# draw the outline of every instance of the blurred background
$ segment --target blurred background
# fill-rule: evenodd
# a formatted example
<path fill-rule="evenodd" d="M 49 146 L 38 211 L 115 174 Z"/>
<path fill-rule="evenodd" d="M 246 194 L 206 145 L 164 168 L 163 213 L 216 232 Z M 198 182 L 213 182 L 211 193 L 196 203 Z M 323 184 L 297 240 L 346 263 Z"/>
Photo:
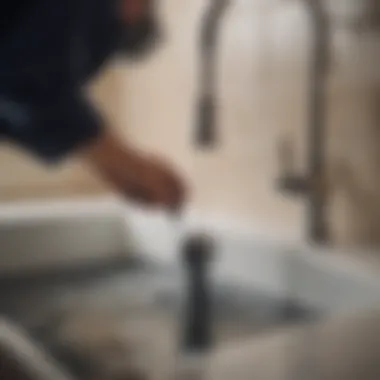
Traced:
<path fill-rule="evenodd" d="M 380 120 L 380 8 L 376 0 L 322 0 L 320 4 L 326 15 L 324 29 L 328 62 L 323 90 L 323 181 L 328 241 L 316 247 L 307 234 L 307 198 L 290 196 L 277 185 L 287 169 L 301 177 L 308 172 L 310 118 L 314 31 L 308 0 L 232 0 L 222 24 L 217 65 L 218 81 L 218 141 L 212 149 L 200 151 L 193 142 L 199 74 L 199 27 L 208 2 L 201 0 L 161 0 L 160 11 L 164 24 L 165 44 L 146 62 L 134 63 L 114 60 L 89 87 L 90 94 L 124 137 L 148 152 L 159 153 L 174 162 L 185 174 L 192 186 L 189 225 L 194 228 L 205 228 L 217 236 L 219 253 L 215 282 L 219 287 L 220 310 L 237 310 L 221 322 L 220 331 L 231 331 L 235 344 L 240 336 L 233 328 L 239 323 L 244 332 L 257 332 L 257 323 L 276 328 L 285 321 L 305 321 L 309 315 L 315 316 L 356 312 L 376 308 L 380 299 L 377 265 L 380 236 L 379 124 Z M 40 268 L 59 270 L 85 268 L 77 277 L 81 291 L 74 287 L 70 271 L 54 291 L 54 317 L 62 309 L 78 310 L 78 304 L 110 314 L 110 310 L 125 308 L 142 294 L 137 291 L 129 298 L 123 295 L 126 284 L 138 271 L 127 266 L 126 272 L 115 274 L 112 262 L 110 271 L 88 269 L 97 261 L 103 269 L 110 258 L 118 263 L 136 252 L 160 265 L 142 269 L 144 277 L 153 270 L 147 292 L 152 298 L 158 289 L 176 304 L 181 281 L 176 262 L 175 230 L 165 218 L 120 204 L 108 189 L 75 161 L 70 161 L 55 169 L 43 167 L 12 147 L 0 147 L 0 264 L 7 286 L 14 286 L 15 295 L 7 296 L 3 312 L 33 327 L 43 326 L 50 311 L 41 315 L 25 314 L 25 297 L 36 304 L 47 303 L 46 282 L 38 287 L 33 297 L 25 296 L 26 278 L 41 279 Z M 358 332 L 350 341 L 355 342 L 366 334 L 375 337 L 378 325 L 363 318 L 359 326 L 336 322 L 325 335 L 347 336 L 349 330 Z M 352 360 L 362 354 L 366 362 L 379 346 L 380 338 L 372 343 L 367 353 L 346 355 L 341 367 L 350 372 L 354 366 Z M 269 358 L 279 350 L 276 344 L 260 342 L 260 347 L 273 347 L 256 356 Z M 236 350 L 219 361 L 241 363 Z M 283 373 L 275 375 L 257 375 L 257 379 L 288 379 Z M 286 312 L 288 299 L 296 310 L 290 318 Z M 378 379 L 373 367 L 368 376 L 351 379 Z M 337 372 L 325 376 L 320 379 L 339 379 Z M 169 331 L 166 322 L 156 330 Z M 243 374 L 239 379 L 253 379 L 252 375 Z M 334 357 L 321 348 L 319 354 Z M 240 303 L 230 304 L 230 299 L 239 299 Z M 337 346 L 335 353 L 344 351 Z M 90 278 L 84 286 L 81 281 Z"/>
<path fill-rule="evenodd" d="M 200 156 L 191 142 L 191 134 L 194 127 L 195 101 L 198 85 L 198 29 L 205 1 L 162 1 L 161 11 L 165 26 L 165 44 L 146 62 L 135 64 L 112 63 L 95 82 L 90 91 L 112 122 L 126 137 L 149 151 L 157 151 L 178 163 L 186 172 L 194 187 L 194 206 L 209 214 L 220 214 L 232 220 L 238 220 L 252 228 L 262 230 L 275 238 L 277 234 L 293 237 L 301 233 L 303 222 L 302 202 L 284 198 L 274 185 L 280 170 L 278 144 L 285 136 L 293 144 L 296 169 L 305 170 L 305 135 L 307 131 L 311 29 L 307 7 L 301 1 L 235 1 L 230 7 L 222 26 L 220 42 L 221 48 L 217 69 L 220 75 L 218 92 L 220 108 L 219 143 L 212 153 Z M 332 187 L 329 192 L 332 238 L 335 244 L 376 244 L 379 215 L 376 206 L 379 191 L 377 182 L 378 64 L 379 46 L 376 19 L 376 1 L 325 1 L 331 19 L 330 44 L 330 61 L 326 93 L 327 115 L 327 164 L 332 176 Z M 2 148 L 0 197 L 3 201 L 34 200 L 107 194 L 108 190 L 94 180 L 74 162 L 69 162 L 56 171 L 42 167 L 13 149 Z"/>

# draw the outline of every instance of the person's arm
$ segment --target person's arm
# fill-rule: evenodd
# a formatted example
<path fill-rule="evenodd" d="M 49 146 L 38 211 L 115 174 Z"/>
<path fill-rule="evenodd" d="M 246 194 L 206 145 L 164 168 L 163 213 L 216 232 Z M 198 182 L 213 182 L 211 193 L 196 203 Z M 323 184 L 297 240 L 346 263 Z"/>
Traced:
<path fill-rule="evenodd" d="M 154 157 L 147 157 L 138 152 L 131 146 L 125 143 L 110 129 L 104 131 L 98 137 L 81 147 L 78 153 L 96 172 L 120 193 L 129 198 L 143 204 L 155 206 L 163 206 L 173 209 L 180 208 L 185 199 L 185 188 L 179 176 L 166 164 Z"/>
<path fill-rule="evenodd" d="M 104 121 L 80 93 L 70 93 L 25 107 L 24 111 L 25 115 L 23 124 L 15 125 L 10 125 L 8 132 L 9 138 L 46 162 L 54 163 L 69 155 L 78 155 L 119 193 L 126 197 L 144 204 L 154 205 L 174 208 L 180 206 L 184 200 L 185 189 L 179 177 L 165 164 L 161 163 L 156 159 L 145 157 L 119 138 L 111 129 L 106 127 Z"/>

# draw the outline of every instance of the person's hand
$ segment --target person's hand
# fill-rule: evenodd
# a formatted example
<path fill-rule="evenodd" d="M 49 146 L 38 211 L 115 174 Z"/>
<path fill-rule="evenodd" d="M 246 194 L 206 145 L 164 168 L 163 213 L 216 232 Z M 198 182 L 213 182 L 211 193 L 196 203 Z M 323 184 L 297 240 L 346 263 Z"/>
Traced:
<path fill-rule="evenodd" d="M 107 182 L 113 186 L 117 192 L 132 200 L 137 202 L 142 205 L 167 208 L 171 210 L 176 210 L 181 208 L 186 198 L 186 188 L 184 182 L 180 177 L 169 165 L 164 163 L 153 157 L 145 157 L 131 149 L 120 143 L 118 139 L 109 134 L 104 134 L 83 151 L 85 157 Z"/>
<path fill-rule="evenodd" d="M 173 211 L 181 208 L 185 199 L 185 186 L 179 175 L 167 164 L 154 157 L 142 157 L 137 155 L 131 159 L 128 172 L 124 174 L 124 181 L 120 190 L 124 190 L 126 196 L 144 205 L 157 206 L 163 206 Z"/>

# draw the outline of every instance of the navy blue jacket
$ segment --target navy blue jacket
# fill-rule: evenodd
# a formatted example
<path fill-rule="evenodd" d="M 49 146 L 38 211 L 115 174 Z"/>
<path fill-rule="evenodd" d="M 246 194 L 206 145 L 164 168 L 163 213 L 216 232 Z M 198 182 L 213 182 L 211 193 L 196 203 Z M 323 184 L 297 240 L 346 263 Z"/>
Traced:
<path fill-rule="evenodd" d="M 112 0 L 39 0 L 15 26 L 7 30 L 0 40 L 0 133 L 2 138 L 6 138 L 22 146 L 39 157 L 49 161 L 58 160 L 78 146 L 98 135 L 102 127 L 101 118 L 83 94 L 83 85 L 93 76 L 116 49 L 120 30 Z"/>

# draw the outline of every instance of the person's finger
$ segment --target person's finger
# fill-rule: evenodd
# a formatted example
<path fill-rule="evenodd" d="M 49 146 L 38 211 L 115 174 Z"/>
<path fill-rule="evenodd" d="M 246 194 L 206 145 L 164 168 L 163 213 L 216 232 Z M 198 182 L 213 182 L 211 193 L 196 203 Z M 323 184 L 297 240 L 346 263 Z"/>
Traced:
<path fill-rule="evenodd" d="M 157 199 L 152 195 L 153 191 L 151 190 L 149 191 L 141 187 L 135 186 L 130 186 L 127 191 L 127 194 L 128 198 L 141 205 L 148 206 L 153 206 L 157 203 Z"/>

